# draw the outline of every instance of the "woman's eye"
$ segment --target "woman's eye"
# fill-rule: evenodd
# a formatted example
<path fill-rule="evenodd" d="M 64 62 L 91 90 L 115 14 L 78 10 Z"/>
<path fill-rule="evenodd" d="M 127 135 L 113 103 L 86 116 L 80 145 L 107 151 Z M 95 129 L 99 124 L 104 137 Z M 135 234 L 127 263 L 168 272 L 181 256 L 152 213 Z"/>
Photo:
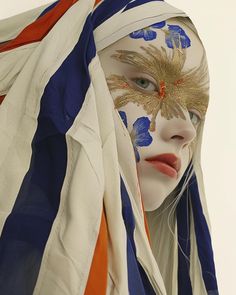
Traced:
<path fill-rule="evenodd" d="M 191 120 L 194 125 L 197 125 L 199 122 L 200 124 L 201 118 L 199 115 L 192 111 L 189 111 L 190 117 Z"/>
<path fill-rule="evenodd" d="M 145 78 L 141 78 L 143 77 L 139 78 L 136 78 L 132 79 L 133 82 L 137 84 L 137 86 L 143 89 L 150 91 L 157 91 L 157 88 L 155 84 L 149 80 Z"/>

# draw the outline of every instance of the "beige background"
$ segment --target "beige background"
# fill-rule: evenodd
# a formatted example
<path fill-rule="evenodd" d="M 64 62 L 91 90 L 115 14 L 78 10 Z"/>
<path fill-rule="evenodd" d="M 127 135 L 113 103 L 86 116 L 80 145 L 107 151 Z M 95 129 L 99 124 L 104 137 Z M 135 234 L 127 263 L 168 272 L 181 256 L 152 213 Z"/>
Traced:
<path fill-rule="evenodd" d="M 212 236 L 220 295 L 228 295 L 235 294 L 234 281 L 235 283 L 236 247 L 235 229 L 233 229 L 236 224 L 236 194 L 233 188 L 236 183 L 236 174 L 235 170 L 236 162 L 236 97 L 235 93 L 236 85 L 236 57 L 235 59 L 236 45 L 235 35 L 236 29 L 236 22 L 235 13 L 236 5 L 234 0 L 224 0 L 226 1 L 212 0 L 165 0 L 169 3 L 185 11 L 191 18 L 194 22 L 204 43 L 207 53 L 210 71 L 211 83 L 211 95 L 204 132 L 202 148 L 202 165 L 207 199 L 212 228 Z M 0 0 L 0 19 L 2 19 L 29 9 L 51 2 L 47 0 Z"/>

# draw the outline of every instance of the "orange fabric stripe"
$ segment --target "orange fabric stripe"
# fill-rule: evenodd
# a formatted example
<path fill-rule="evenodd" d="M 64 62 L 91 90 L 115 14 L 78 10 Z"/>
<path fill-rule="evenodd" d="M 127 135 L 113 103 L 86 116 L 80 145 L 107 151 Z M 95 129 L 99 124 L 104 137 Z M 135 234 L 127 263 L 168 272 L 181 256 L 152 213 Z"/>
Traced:
<path fill-rule="evenodd" d="M 144 221 L 146 233 L 148 238 L 150 244 L 150 234 L 148 225 L 145 211 L 144 210 L 143 202 L 142 201 L 142 206 L 144 217 Z"/>
<path fill-rule="evenodd" d="M 96 0 L 95 3 L 95 5 L 93 6 L 95 6 L 103 0 Z"/>
<path fill-rule="evenodd" d="M 103 209 L 100 228 L 100 229 L 96 246 L 91 267 L 90 270 L 89 277 L 87 283 L 86 289 L 84 295 L 93 295 L 97 294 L 102 295 L 106 295 L 107 282 L 108 266 L 108 237 L 106 217 L 105 218 L 104 207 Z"/>
<path fill-rule="evenodd" d="M 20 46 L 39 41 L 47 34 L 54 25 L 60 18 L 77 0 L 62 0 L 58 2 L 58 3 L 53 9 L 34 22 L 29 25 L 25 28 L 22 31 L 16 38 L 9 41 L 5 43 L 0 46 L 0 52 L 3 52 Z"/>
<path fill-rule="evenodd" d="M 77 0 L 62 0 L 58 2 L 58 3 L 54 8 L 39 19 L 27 26 L 16 38 L 4 43 L 0 46 L 0 52 L 2 52 L 19 47 L 20 46 L 39 41 L 47 34 L 54 25 L 60 18 Z M 0 96 L 0 105 L 4 99 L 6 95 L 2 95 L 4 96 Z"/>
<path fill-rule="evenodd" d="M 5 95 L 1 96 L 0 97 L 0 104 L 1 104 L 5 97 Z"/>

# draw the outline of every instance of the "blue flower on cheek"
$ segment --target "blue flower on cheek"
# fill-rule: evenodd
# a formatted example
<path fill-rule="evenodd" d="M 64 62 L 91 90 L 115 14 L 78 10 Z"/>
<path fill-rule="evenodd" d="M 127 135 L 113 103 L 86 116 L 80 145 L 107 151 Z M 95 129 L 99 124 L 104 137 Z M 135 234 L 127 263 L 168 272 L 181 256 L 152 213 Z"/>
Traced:
<path fill-rule="evenodd" d="M 180 26 L 176 25 L 168 25 L 168 32 L 166 36 L 166 43 L 169 48 L 174 48 L 173 44 L 173 40 L 177 48 L 181 47 L 180 46 L 180 42 L 182 48 L 186 48 L 191 46 L 191 41 L 190 39 L 185 32 Z"/>
<path fill-rule="evenodd" d="M 140 117 L 135 121 L 133 125 L 133 129 L 130 134 L 134 149 L 135 152 L 136 162 L 140 162 L 140 158 L 137 147 L 140 146 L 148 146 L 152 143 L 153 139 L 150 134 L 148 130 L 150 126 L 150 122 L 149 118 L 145 117 Z"/>
<path fill-rule="evenodd" d="M 157 35 L 157 32 L 154 31 L 150 28 L 157 28 L 159 29 L 165 26 L 167 22 L 163 21 L 155 24 L 154 24 L 151 26 L 135 31 L 130 34 L 130 37 L 136 39 L 142 38 L 146 41 L 150 41 L 156 39 Z"/>
<path fill-rule="evenodd" d="M 127 119 L 126 113 L 123 111 L 119 111 L 119 114 L 123 122 L 126 127 L 127 128 L 128 128 Z"/>
<path fill-rule="evenodd" d="M 140 158 L 137 147 L 142 146 L 148 146 L 152 143 L 153 139 L 148 131 L 150 126 L 150 122 L 149 118 L 145 117 L 140 117 L 134 122 L 133 127 L 133 128 L 130 134 L 132 143 L 133 145 L 135 154 L 136 162 L 140 162 Z M 127 120 L 126 113 L 122 111 L 118 111 L 126 127 L 128 126 L 127 124 Z"/>

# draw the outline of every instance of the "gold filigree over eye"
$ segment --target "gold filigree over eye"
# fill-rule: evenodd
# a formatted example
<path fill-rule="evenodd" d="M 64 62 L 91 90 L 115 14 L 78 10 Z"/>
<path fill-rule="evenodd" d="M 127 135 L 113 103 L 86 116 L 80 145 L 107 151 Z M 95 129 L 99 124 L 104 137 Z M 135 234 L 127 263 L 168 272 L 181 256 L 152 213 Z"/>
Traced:
<path fill-rule="evenodd" d="M 170 55 L 164 47 L 160 49 L 150 44 L 148 47 L 140 47 L 146 54 L 138 52 L 126 50 L 117 50 L 111 57 L 121 62 L 135 67 L 136 71 L 133 77 L 127 78 L 121 75 L 110 75 L 107 81 L 110 90 L 126 89 L 126 92 L 116 97 L 114 101 L 117 109 L 131 102 L 143 107 L 147 114 L 152 116 L 149 131 L 155 131 L 155 121 L 159 110 L 161 110 L 161 115 L 168 120 L 172 119 L 173 117 L 186 119 L 183 109 L 192 111 L 195 110 L 200 114 L 199 119 L 202 120 L 206 112 L 209 98 L 208 71 L 205 55 L 203 55 L 199 66 L 186 70 L 184 69 L 187 53 L 186 48 L 182 48 L 180 52 L 179 48 L 173 49 Z M 192 123 L 195 127 L 199 127 L 197 113 L 193 112 L 191 116 Z M 149 91 L 146 89 L 154 90 L 153 86 L 149 83 L 154 83 L 157 87 L 156 91 Z M 131 82 L 131 78 L 136 78 L 135 82 Z M 151 78 L 149 79 L 144 76 L 145 74 Z M 139 72 L 141 77 L 136 77 Z M 152 79 L 157 82 L 151 82 Z"/>

